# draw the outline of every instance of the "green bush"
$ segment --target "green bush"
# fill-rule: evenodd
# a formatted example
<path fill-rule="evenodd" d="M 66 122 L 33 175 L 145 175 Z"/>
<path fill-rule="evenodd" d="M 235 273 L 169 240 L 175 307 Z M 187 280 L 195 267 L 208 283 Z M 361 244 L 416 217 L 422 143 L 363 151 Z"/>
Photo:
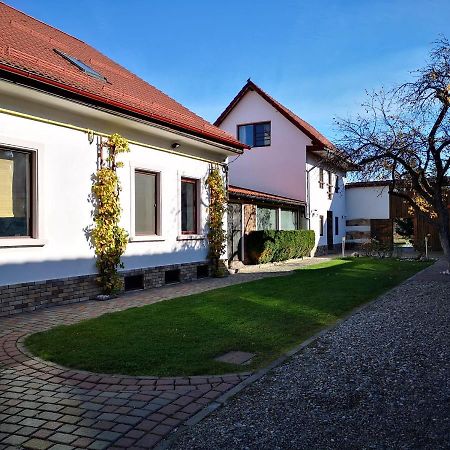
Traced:
<path fill-rule="evenodd" d="M 248 258 L 252 264 L 260 264 L 309 256 L 314 246 L 315 240 L 315 235 L 313 230 L 288 230 L 284 231 L 270 230 L 264 231 L 254 231 L 249 233 L 245 240 Z"/>

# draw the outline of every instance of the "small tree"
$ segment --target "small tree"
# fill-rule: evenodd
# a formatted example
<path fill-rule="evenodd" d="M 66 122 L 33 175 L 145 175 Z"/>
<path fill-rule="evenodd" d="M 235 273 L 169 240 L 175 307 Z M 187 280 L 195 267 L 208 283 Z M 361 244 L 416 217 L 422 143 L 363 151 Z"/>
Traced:
<path fill-rule="evenodd" d="M 119 226 L 121 211 L 119 196 L 121 188 L 116 169 L 124 164 L 116 161 L 117 155 L 129 151 L 127 140 L 116 134 L 112 134 L 107 141 L 100 144 L 102 148 L 100 153 L 103 154 L 103 147 L 107 152 L 106 159 L 100 158 L 99 168 L 93 178 L 92 197 L 94 208 L 93 218 L 94 226 L 91 231 L 91 240 L 95 251 L 97 268 L 99 272 L 98 281 L 104 294 L 111 294 L 119 291 L 122 287 L 122 281 L 117 271 L 119 267 L 123 268 L 121 257 L 126 248 L 128 236 L 125 230 Z"/>
<path fill-rule="evenodd" d="M 208 231 L 209 257 L 212 265 L 214 277 L 222 275 L 219 264 L 222 255 L 226 248 L 226 234 L 223 221 L 226 208 L 227 197 L 222 176 L 218 167 L 212 167 L 206 181 L 206 185 L 209 191 L 208 224 L 209 229 Z"/>
<path fill-rule="evenodd" d="M 417 72 L 414 80 L 389 91 L 368 93 L 368 100 L 363 105 L 365 112 L 352 119 L 338 121 L 341 137 L 337 144 L 341 150 L 348 154 L 351 160 L 362 167 L 359 176 L 363 179 L 391 179 L 389 194 L 402 198 L 408 205 L 412 213 L 426 215 L 427 219 L 437 225 L 441 244 L 450 267 L 450 250 L 449 211 L 447 206 L 448 184 L 448 175 L 450 167 L 450 47 L 447 39 L 442 38 L 436 42 L 430 56 L 430 62 Z"/>
<path fill-rule="evenodd" d="M 414 224 L 412 219 L 410 218 L 397 218 L 395 221 L 394 226 L 395 232 L 406 240 L 411 241 L 414 235 Z"/>

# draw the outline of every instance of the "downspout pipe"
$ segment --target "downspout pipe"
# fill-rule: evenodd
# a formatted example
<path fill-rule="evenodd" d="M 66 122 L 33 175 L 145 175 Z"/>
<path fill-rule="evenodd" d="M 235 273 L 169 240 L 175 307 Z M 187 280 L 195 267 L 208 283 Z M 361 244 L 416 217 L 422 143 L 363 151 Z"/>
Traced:
<path fill-rule="evenodd" d="M 308 216 L 306 217 L 308 221 L 308 229 L 311 229 L 311 216 L 310 195 L 310 172 L 316 168 L 320 166 L 319 165 L 321 161 L 319 161 L 319 163 L 314 164 L 311 168 L 306 170 L 307 186 L 307 206 Z M 328 148 L 327 150 L 327 155 L 328 153 Z"/>
<path fill-rule="evenodd" d="M 306 170 L 307 190 L 307 213 L 308 227 L 309 231 L 311 228 L 311 214 L 310 195 L 310 172 L 317 167 L 319 166 L 315 165 L 308 169 Z"/>

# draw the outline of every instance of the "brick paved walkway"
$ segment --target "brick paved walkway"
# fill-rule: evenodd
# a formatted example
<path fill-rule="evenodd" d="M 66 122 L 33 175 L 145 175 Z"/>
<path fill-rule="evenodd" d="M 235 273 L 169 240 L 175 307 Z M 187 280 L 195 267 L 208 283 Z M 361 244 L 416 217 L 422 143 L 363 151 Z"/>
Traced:
<path fill-rule="evenodd" d="M 0 448 L 17 447 L 62 450 L 73 448 L 101 449 L 106 448 L 149 448 L 155 445 L 175 428 L 220 395 L 248 377 L 249 373 L 214 376 L 178 377 L 171 378 L 116 376 L 69 370 L 33 357 L 22 346 L 23 339 L 29 334 L 63 324 L 70 324 L 107 313 L 150 304 L 166 299 L 187 295 L 279 274 L 275 268 L 273 272 L 240 274 L 223 279 L 210 279 L 130 294 L 105 302 L 94 301 L 49 308 L 0 319 Z M 312 264 L 318 259 L 309 259 L 298 265 Z"/>

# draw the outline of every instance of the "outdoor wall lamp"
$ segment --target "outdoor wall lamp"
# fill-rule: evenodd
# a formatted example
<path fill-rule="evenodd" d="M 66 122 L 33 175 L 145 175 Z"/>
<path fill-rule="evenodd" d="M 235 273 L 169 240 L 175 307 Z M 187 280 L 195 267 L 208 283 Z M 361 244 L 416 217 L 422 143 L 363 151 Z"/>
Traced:
<path fill-rule="evenodd" d="M 94 132 L 92 130 L 88 130 L 88 131 L 87 135 L 89 144 L 92 144 L 94 140 Z"/>

